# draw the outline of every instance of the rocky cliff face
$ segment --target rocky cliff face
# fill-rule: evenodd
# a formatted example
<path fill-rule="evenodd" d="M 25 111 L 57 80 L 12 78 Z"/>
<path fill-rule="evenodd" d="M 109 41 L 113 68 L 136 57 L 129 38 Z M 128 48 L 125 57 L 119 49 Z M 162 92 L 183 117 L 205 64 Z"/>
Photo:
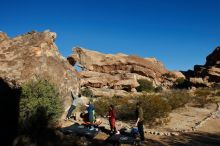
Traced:
<path fill-rule="evenodd" d="M 220 83 L 220 47 L 217 47 L 213 52 L 206 57 L 206 63 L 203 65 L 196 65 L 194 66 L 194 70 L 191 70 L 184 73 L 188 79 L 189 79 L 192 84 L 192 85 L 197 86 L 201 85 L 206 86 L 212 86 L 213 84 Z"/>
<path fill-rule="evenodd" d="M 78 64 L 82 69 L 80 73 L 82 77 L 81 84 L 82 86 L 86 86 L 98 88 L 105 88 L 130 91 L 135 91 L 135 87 L 139 86 L 137 79 L 145 79 L 149 80 L 153 82 L 155 86 L 162 86 L 167 87 L 172 86 L 173 80 L 180 77 L 185 77 L 181 73 L 177 72 L 171 72 L 165 69 L 164 65 L 160 62 L 153 58 L 142 58 L 135 56 L 120 54 L 113 55 L 111 54 L 105 54 L 94 51 L 89 50 L 82 48 L 78 47 L 74 49 L 74 54 L 67 58 L 72 65 Z M 168 77 L 163 75 L 171 75 Z"/>
<path fill-rule="evenodd" d="M 14 85 L 13 81 L 14 82 L 19 85 L 31 79 L 36 78 L 41 78 L 50 80 L 54 85 L 56 85 L 64 99 L 65 103 L 70 99 L 70 88 L 77 90 L 79 86 L 78 81 L 79 83 L 78 75 L 74 68 L 71 66 L 65 58 L 61 56 L 54 42 L 56 38 L 56 33 L 46 31 L 44 32 L 36 32 L 34 31 L 14 38 L 10 38 L 4 33 L 0 33 L 0 78 L 6 81 L 10 85 Z"/>

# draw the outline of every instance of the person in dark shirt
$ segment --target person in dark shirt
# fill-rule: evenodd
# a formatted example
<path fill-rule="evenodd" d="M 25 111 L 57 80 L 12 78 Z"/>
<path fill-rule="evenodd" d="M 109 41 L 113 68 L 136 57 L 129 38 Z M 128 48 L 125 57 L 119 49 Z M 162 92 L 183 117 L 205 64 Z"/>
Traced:
<path fill-rule="evenodd" d="M 95 120 L 94 113 L 94 107 L 91 101 L 90 100 L 89 104 L 86 105 L 87 109 L 88 117 L 88 119 L 90 123 L 90 130 L 93 130 L 94 128 L 93 124 Z"/>
<path fill-rule="evenodd" d="M 116 112 L 114 106 L 115 105 L 110 105 L 108 115 L 107 117 L 109 118 L 109 122 L 111 131 L 111 133 L 116 133 L 116 131 L 117 133 L 115 124 L 116 120 Z"/>
<path fill-rule="evenodd" d="M 138 129 L 140 136 L 141 141 L 144 141 L 145 140 L 144 133 L 144 125 L 143 127 L 144 121 L 143 114 L 143 110 L 141 106 L 141 104 L 139 101 L 136 105 L 136 120 L 137 118 L 135 126 L 139 127 L 138 128 Z"/>

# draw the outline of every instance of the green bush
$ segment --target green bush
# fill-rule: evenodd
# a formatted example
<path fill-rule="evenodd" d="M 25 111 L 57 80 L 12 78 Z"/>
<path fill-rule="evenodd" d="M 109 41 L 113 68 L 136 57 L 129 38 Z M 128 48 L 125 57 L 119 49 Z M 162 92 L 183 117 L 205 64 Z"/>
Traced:
<path fill-rule="evenodd" d="M 49 121 L 53 123 L 57 122 L 61 115 L 63 111 L 62 103 L 60 98 L 59 95 L 58 90 L 56 90 L 52 84 L 45 80 L 38 80 L 36 81 L 31 81 L 23 85 L 22 86 L 22 90 L 19 109 L 20 109 L 19 114 L 19 120 L 22 122 L 26 121 L 34 115 L 38 115 L 39 114 L 39 110 L 43 109 L 45 114 Z"/>
<path fill-rule="evenodd" d="M 81 94 L 84 96 L 89 97 L 93 97 L 93 93 L 92 90 L 91 90 L 88 88 L 83 88 L 85 89 L 81 89 Z"/>
<path fill-rule="evenodd" d="M 149 81 L 145 79 L 140 79 L 138 80 L 139 86 L 135 89 L 139 92 L 144 92 L 142 91 L 150 92 L 154 91 L 154 87 L 151 81 Z"/>
<path fill-rule="evenodd" d="M 177 108 L 182 107 L 186 104 L 192 101 L 193 98 L 192 97 L 186 90 L 174 90 L 168 93 L 166 93 L 162 96 L 167 99 L 168 103 L 170 106 L 172 110 Z"/>
<path fill-rule="evenodd" d="M 118 98 L 118 96 L 115 96 L 111 98 L 109 97 L 102 97 L 102 98 L 95 101 L 94 104 L 95 110 L 97 115 L 104 116 L 108 114 L 109 107 L 112 103 L 115 106 L 117 113 L 116 115 L 117 119 L 124 120 L 129 120 L 134 118 L 130 116 L 133 115 L 134 115 L 134 104 L 128 102 L 128 98 L 126 97 L 122 97 Z"/>
<path fill-rule="evenodd" d="M 98 100 L 94 102 L 94 106 L 96 114 L 102 116 L 106 116 L 110 105 L 111 103 L 111 99 L 107 99 L 103 97 L 103 99 L 98 99 Z"/>
<path fill-rule="evenodd" d="M 166 117 L 171 110 L 171 108 L 167 101 L 159 95 L 144 95 L 140 97 L 139 97 L 138 101 L 142 103 L 142 107 L 144 112 L 144 118 L 146 123 L 150 124 L 154 122 L 158 118 L 162 118 Z"/>

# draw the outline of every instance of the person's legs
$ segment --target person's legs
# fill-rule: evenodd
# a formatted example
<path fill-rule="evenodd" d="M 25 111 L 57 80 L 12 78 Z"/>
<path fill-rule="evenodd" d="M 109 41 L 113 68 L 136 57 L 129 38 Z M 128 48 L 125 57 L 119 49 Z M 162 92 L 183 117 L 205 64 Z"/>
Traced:
<path fill-rule="evenodd" d="M 76 107 L 73 105 L 71 105 L 68 111 L 66 118 L 68 118 L 69 119 L 73 111 Z"/>
<path fill-rule="evenodd" d="M 89 122 L 92 123 L 93 123 L 93 113 L 88 113 L 89 115 Z"/>
<path fill-rule="evenodd" d="M 112 125 L 111 120 L 109 120 L 110 129 L 111 133 L 113 129 Z"/>
<path fill-rule="evenodd" d="M 144 131 L 143 122 L 138 122 L 138 129 L 140 136 L 141 141 L 144 141 L 145 140 L 144 135 Z"/>
<path fill-rule="evenodd" d="M 111 120 L 112 128 L 113 132 L 116 133 L 117 132 L 116 129 L 115 123 L 115 119 L 113 119 Z"/>
<path fill-rule="evenodd" d="M 93 130 L 94 129 L 93 122 L 93 113 L 88 113 L 89 117 L 90 126 L 90 130 Z"/>
<path fill-rule="evenodd" d="M 117 132 L 116 129 L 115 123 L 115 119 L 109 119 L 109 123 L 111 132 L 116 133 Z"/>

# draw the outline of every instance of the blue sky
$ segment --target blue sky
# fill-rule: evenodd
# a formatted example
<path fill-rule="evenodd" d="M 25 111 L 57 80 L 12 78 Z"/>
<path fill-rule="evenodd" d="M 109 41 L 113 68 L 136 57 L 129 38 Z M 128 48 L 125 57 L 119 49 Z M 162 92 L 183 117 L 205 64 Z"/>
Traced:
<path fill-rule="evenodd" d="M 5 32 L 11 37 L 25 33 L 32 30 L 42 31 L 46 29 L 56 32 L 58 36 L 56 42 L 60 51 L 65 57 L 71 54 L 73 46 L 78 46 L 106 53 L 116 53 L 121 52 L 127 54 L 137 55 L 143 57 L 154 57 L 163 62 L 168 69 L 173 70 L 184 70 L 191 69 L 196 64 L 204 64 L 206 56 L 214 50 L 220 43 L 220 1 L 218 0 L 145 0 L 66 0 L 59 1 L 29 0 L 0 0 L 0 30 Z"/>

